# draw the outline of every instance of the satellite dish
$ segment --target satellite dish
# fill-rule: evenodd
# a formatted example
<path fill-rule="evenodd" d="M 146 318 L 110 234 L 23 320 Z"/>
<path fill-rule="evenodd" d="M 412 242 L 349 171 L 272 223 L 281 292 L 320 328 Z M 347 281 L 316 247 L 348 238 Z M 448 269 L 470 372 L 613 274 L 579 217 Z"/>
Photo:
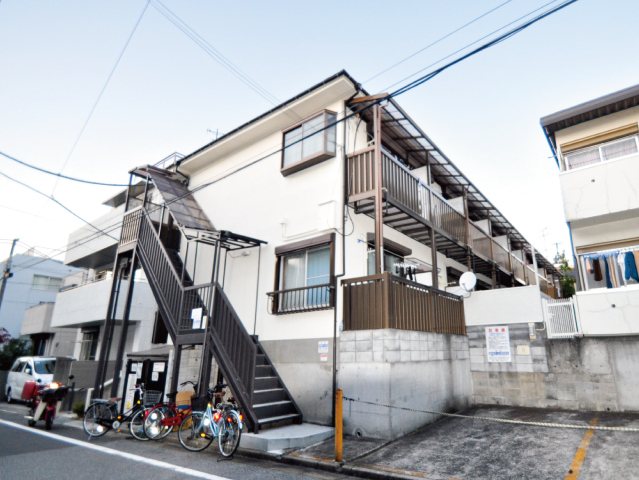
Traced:
<path fill-rule="evenodd" d="M 469 293 L 476 285 L 477 281 L 476 275 L 472 272 L 466 272 L 461 275 L 459 282 L 460 286 Z"/>

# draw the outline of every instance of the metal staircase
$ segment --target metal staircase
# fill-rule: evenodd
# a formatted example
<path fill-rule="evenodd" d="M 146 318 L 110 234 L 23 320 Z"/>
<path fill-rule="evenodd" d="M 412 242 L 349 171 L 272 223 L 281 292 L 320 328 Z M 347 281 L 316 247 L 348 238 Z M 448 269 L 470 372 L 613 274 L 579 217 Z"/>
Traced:
<path fill-rule="evenodd" d="M 256 433 L 264 426 L 284 422 L 302 423 L 302 414 L 256 337 L 250 336 L 219 283 L 215 281 L 207 284 L 194 285 L 177 250 L 165 247 L 157 228 L 151 220 L 152 215 L 143 205 L 125 212 L 119 252 L 133 251 L 145 273 L 166 327 L 177 350 L 183 345 L 203 344 L 203 364 L 210 363 L 210 354 L 214 357 L 221 372 L 241 407 L 251 430 Z M 252 239 L 227 232 L 210 232 L 220 249 Z M 193 310 L 202 308 L 202 318 L 208 318 L 205 329 L 193 327 Z M 166 176 L 162 178 L 162 187 L 171 186 L 170 172 L 166 172 Z M 209 371 L 203 368 L 204 378 L 200 379 L 204 389 L 208 383 Z M 189 202 L 199 207 L 191 196 Z M 179 355 L 176 351 L 176 362 L 179 366 Z"/>

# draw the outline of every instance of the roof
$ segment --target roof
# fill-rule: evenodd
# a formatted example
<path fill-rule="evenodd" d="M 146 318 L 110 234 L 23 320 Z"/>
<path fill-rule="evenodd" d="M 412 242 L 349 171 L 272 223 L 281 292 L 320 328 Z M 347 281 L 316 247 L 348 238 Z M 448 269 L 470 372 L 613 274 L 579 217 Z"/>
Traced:
<path fill-rule="evenodd" d="M 567 128 L 630 108 L 634 107 L 639 105 L 639 85 L 635 85 L 618 91 L 580 104 L 540 118 L 540 123 L 555 146 L 554 141 L 554 132 Z"/>

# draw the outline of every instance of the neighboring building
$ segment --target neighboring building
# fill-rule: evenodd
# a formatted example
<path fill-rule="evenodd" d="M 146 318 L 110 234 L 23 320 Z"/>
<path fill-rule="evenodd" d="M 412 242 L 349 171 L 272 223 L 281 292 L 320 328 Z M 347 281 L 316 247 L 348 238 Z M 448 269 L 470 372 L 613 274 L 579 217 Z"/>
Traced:
<path fill-rule="evenodd" d="M 7 280 L 6 287 L 0 310 L 0 327 L 6 328 L 13 337 L 19 337 L 25 312 L 31 307 L 41 303 L 54 302 L 62 283 L 63 278 L 80 270 L 74 266 L 64 264 L 60 261 L 31 255 L 17 254 L 11 259 L 11 271 L 14 275 Z M 7 260 L 0 263 L 0 271 L 4 270 Z"/>
<path fill-rule="evenodd" d="M 51 321 L 55 305 L 53 302 L 45 302 L 26 309 L 24 316 L 20 336 L 28 336 L 33 346 L 33 354 L 40 356 L 73 357 L 76 349 L 76 345 L 81 341 L 78 329 L 60 329 L 51 327 Z"/>
<path fill-rule="evenodd" d="M 635 335 L 639 333 L 639 241 L 639 141 L 638 133 L 639 109 L 639 85 L 637 85 L 543 117 L 541 123 L 557 161 L 566 219 L 569 225 L 580 289 L 575 296 L 580 330 L 584 335 Z"/>
<path fill-rule="evenodd" d="M 481 290 L 535 292 L 538 306 L 543 296 L 557 297 L 560 275 L 459 170 L 391 98 L 380 105 L 343 71 L 170 165 L 138 167 L 130 172 L 139 181 L 109 202 L 114 210 L 95 224 L 103 229 L 124 215 L 123 228 L 111 233 L 119 242 L 103 236 L 85 244 L 86 251 L 97 251 L 95 262 L 78 248 L 66 262 L 96 270 L 114 265 L 112 254 L 116 253 L 114 278 L 139 264 L 149 282 L 111 287 L 111 298 L 120 306 L 129 292 L 151 292 L 174 345 L 171 376 L 172 389 L 188 371 L 203 379 L 201 389 L 216 380 L 210 369 L 212 356 L 243 408 L 251 430 L 286 420 L 331 424 L 334 387 L 364 399 L 410 407 L 455 410 L 472 403 L 472 386 L 462 298 L 445 291 L 456 286 L 462 272 L 475 271 Z M 351 404 L 346 420 L 347 432 L 394 438 L 436 418 L 430 415 L 392 414 L 387 409 Z M 77 296 L 101 302 L 98 314 L 81 316 L 98 327 L 103 317 L 106 331 L 136 317 L 133 309 L 112 320 L 107 311 L 109 282 L 98 291 Z M 109 344 L 101 340 L 99 373 L 104 370 L 103 362 L 116 360 L 115 372 L 124 366 L 113 350 L 130 351 L 130 339 L 115 335 Z M 53 324 L 79 325 L 60 309 L 61 297 L 74 291 L 60 293 Z M 130 387 L 115 374 L 112 395 Z M 108 376 L 100 373 L 95 383 L 98 388 Z"/>

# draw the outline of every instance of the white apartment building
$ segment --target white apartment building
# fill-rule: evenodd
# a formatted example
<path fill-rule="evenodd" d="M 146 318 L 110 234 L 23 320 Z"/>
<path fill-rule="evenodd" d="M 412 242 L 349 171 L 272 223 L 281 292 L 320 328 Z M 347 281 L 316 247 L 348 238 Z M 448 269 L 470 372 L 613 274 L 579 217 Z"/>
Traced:
<path fill-rule="evenodd" d="M 636 270 L 639 263 L 639 150 L 638 126 L 639 118 L 639 86 L 634 86 L 543 117 L 541 123 L 557 161 L 566 219 L 569 225 L 575 262 L 579 275 L 580 288 L 576 295 L 577 315 L 582 335 L 635 335 L 639 333 L 639 275 Z"/>
<path fill-rule="evenodd" d="M 152 296 L 174 347 L 170 363 L 172 389 L 185 369 L 197 370 L 204 389 L 210 380 L 212 357 L 242 406 L 252 430 L 286 421 L 331 424 L 334 390 L 338 387 L 423 407 L 459 409 L 469 405 L 472 393 L 462 297 L 452 293 L 462 272 L 475 271 L 479 290 L 531 288 L 556 298 L 560 272 L 533 248 L 496 207 L 480 192 L 393 99 L 369 95 L 344 70 L 190 154 L 160 166 L 135 167 L 129 189 L 109 201 L 114 210 L 96 224 L 102 229 L 124 216 L 123 227 L 111 233 L 117 240 L 100 236 L 71 252 L 66 262 L 95 270 L 111 269 L 113 278 L 88 284 L 59 295 L 53 324 L 96 326 L 109 333 L 96 352 L 99 361 L 96 391 L 108 377 L 103 362 L 115 362 L 115 372 L 124 367 L 118 352 L 129 352 L 152 334 Z M 375 412 L 352 409 L 347 431 L 368 430 Z M 433 418 L 405 419 L 386 429 L 395 436 Z M 132 270 L 143 273 L 148 282 L 114 283 L 113 279 Z M 415 384 L 407 400 L 398 400 L 399 384 Z M 129 388 L 114 379 L 112 391 Z M 129 330 L 128 336 L 118 339 L 120 326 Z"/>

